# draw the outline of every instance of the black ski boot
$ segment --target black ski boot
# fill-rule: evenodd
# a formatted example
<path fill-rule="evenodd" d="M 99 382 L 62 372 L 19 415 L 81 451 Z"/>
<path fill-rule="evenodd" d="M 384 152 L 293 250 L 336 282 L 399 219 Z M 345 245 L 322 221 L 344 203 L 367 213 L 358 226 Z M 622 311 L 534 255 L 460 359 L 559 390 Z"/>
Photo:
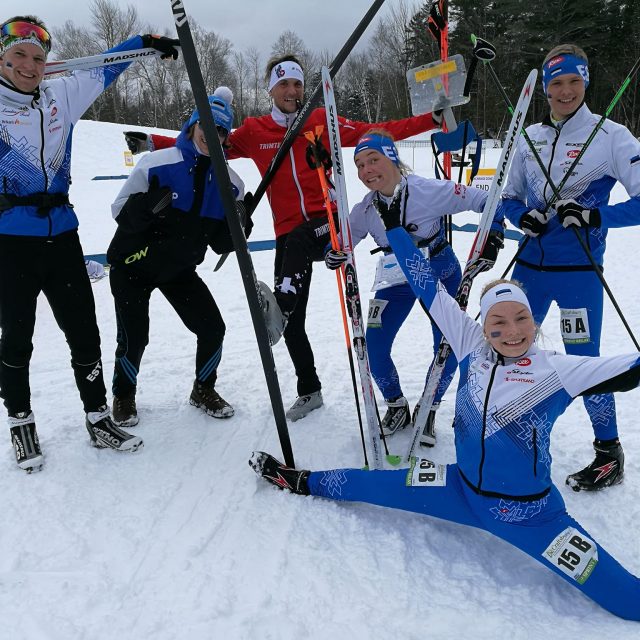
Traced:
<path fill-rule="evenodd" d="M 104 405 L 94 412 L 87 412 L 85 424 L 90 436 L 92 446 L 99 448 L 108 448 L 120 451 L 134 452 L 143 447 L 143 441 L 140 437 L 132 435 L 120 429 L 113 423 L 108 405 Z"/>
<path fill-rule="evenodd" d="M 12 444 L 14 448 L 16 457 L 16 461 L 19 467 L 29 473 L 40 471 L 44 463 L 44 458 L 39 444 L 33 412 L 29 411 L 23 411 L 9 416 L 9 421 Z"/>
<path fill-rule="evenodd" d="M 400 396 L 394 399 L 385 401 L 388 408 L 386 413 L 382 421 L 382 430 L 385 436 L 390 436 L 394 434 L 398 431 L 406 427 L 411 422 L 411 418 L 408 401 L 404 396 Z"/>
<path fill-rule="evenodd" d="M 618 438 L 611 440 L 603 441 L 595 439 L 594 446 L 596 456 L 594 461 L 582 470 L 567 477 L 565 482 L 575 491 L 596 491 L 622 482 L 624 473 L 624 453 Z"/>
<path fill-rule="evenodd" d="M 119 427 L 131 427 L 135 426 L 139 423 L 135 395 L 135 391 L 128 394 L 113 397 L 112 414 L 112 418 L 115 425 Z"/>
<path fill-rule="evenodd" d="M 190 404 L 202 409 L 206 414 L 216 418 L 228 418 L 234 415 L 234 408 L 218 394 L 214 387 L 200 382 L 196 380 L 193 387 L 190 397 Z"/>
<path fill-rule="evenodd" d="M 287 489 L 293 493 L 306 496 L 310 494 L 307 482 L 310 472 L 306 470 L 298 470 L 290 468 L 281 463 L 268 453 L 258 451 L 254 451 L 249 461 L 249 464 L 257 474 L 272 484 L 281 489 Z"/>

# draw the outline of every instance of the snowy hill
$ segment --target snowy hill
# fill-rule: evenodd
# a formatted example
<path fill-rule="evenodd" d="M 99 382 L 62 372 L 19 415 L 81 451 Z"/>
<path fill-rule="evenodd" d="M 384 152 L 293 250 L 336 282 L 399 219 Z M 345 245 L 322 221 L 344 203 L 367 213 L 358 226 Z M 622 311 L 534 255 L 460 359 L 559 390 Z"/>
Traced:
<path fill-rule="evenodd" d="M 187 403 L 194 371 L 195 341 L 159 293 L 152 297 L 151 335 L 139 376 L 138 403 L 145 448 L 133 456 L 90 447 L 63 337 L 44 298 L 40 298 L 31 373 L 33 405 L 46 462 L 43 472 L 28 476 L 16 467 L 7 432 L 0 454 L 0 599 L 1 637 L 8 640 L 327 639 L 438 639 L 638 638 L 639 625 L 613 617 L 514 548 L 482 532 L 402 512 L 287 495 L 258 480 L 246 463 L 253 448 L 280 454 L 272 413 L 236 260 L 233 255 L 219 273 L 212 273 L 218 257 L 210 253 L 199 271 L 215 297 L 228 327 L 217 389 L 237 410 L 228 422 L 211 419 Z M 620 428 L 627 457 L 625 483 L 598 495 L 576 494 L 564 486 L 564 477 L 591 460 L 593 435 L 582 402 L 575 402 L 556 424 L 552 444 L 554 476 L 572 514 L 628 569 L 640 574 L 640 431 L 637 392 L 616 395 Z M 363 465 L 334 277 L 321 263 L 315 267 L 308 319 L 326 406 L 289 427 L 297 466 L 314 469 Z M 85 253 L 104 253 L 116 227 L 109 208 L 123 180 L 92 180 L 95 176 L 124 174 L 122 131 L 133 127 L 81 121 L 75 133 L 72 193 Z M 640 333 L 640 319 L 634 261 L 640 229 L 611 231 L 605 274 L 632 327 Z M 394 352 L 406 394 L 412 404 L 419 398 L 430 357 L 430 333 L 425 315 L 416 307 L 397 339 Z M 94 285 L 107 379 L 112 375 L 115 344 L 115 319 L 108 278 Z M 437 417 L 438 446 L 426 455 L 439 462 L 454 460 L 452 429 L 454 382 Z M 603 353 L 633 352 L 632 344 L 610 304 L 605 302 Z M 295 400 L 294 374 L 283 343 L 274 348 L 285 407 Z M 366 298 L 377 262 L 365 242 L 357 251 L 361 288 Z M 401 153 L 422 175 L 432 175 L 432 160 L 428 150 L 402 148 Z M 253 240 L 273 238 L 270 212 L 264 200 L 258 209 Z M 253 253 L 257 277 L 272 282 L 273 251 Z M 544 323 L 545 346 L 562 349 L 556 309 Z M 355 204 L 366 191 L 357 179 L 349 150 L 346 154 L 350 203 Z M 251 190 L 260 179 L 250 161 L 232 162 Z M 456 232 L 453 246 L 462 260 L 467 256 L 472 234 Z M 479 282 L 501 274 L 516 249 L 509 241 L 496 268 Z M 395 452 L 405 451 L 408 434 L 400 434 L 390 443 Z M 474 287 L 470 312 L 476 313 L 479 284 Z M 499 150 L 489 150 L 485 166 L 497 161 Z M 456 222 L 477 221 L 477 215 L 464 214 Z M 617 186 L 613 199 L 625 198 L 624 190 Z"/>

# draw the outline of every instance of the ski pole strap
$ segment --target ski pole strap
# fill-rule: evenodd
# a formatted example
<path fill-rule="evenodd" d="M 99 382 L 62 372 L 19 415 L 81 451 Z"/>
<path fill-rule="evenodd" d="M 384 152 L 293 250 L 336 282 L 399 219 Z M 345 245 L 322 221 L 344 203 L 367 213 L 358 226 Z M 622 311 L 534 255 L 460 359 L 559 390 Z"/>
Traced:
<path fill-rule="evenodd" d="M 466 120 L 458 124 L 457 128 L 450 132 L 440 132 L 432 134 L 431 139 L 432 150 L 434 154 L 436 179 L 440 179 L 446 175 L 439 159 L 439 155 L 443 153 L 464 150 L 470 144 L 476 142 L 475 153 L 473 156 L 471 180 L 477 175 L 481 158 L 482 140 L 469 120 Z"/>
<path fill-rule="evenodd" d="M 0 194 L 0 213 L 19 206 L 33 206 L 37 207 L 39 215 L 44 216 L 48 215 L 49 211 L 56 207 L 70 205 L 68 194 L 58 193 L 35 193 L 23 196 L 19 196 L 14 194 Z"/>

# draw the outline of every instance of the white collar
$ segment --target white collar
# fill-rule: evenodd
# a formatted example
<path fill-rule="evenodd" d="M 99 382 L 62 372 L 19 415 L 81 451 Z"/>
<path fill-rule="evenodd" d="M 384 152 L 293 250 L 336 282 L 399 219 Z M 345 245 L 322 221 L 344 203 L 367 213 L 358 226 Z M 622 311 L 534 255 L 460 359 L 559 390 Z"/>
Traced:
<path fill-rule="evenodd" d="M 288 129 L 298 115 L 298 111 L 290 114 L 286 114 L 283 112 L 274 104 L 272 107 L 271 115 L 273 119 L 278 125 Z"/>

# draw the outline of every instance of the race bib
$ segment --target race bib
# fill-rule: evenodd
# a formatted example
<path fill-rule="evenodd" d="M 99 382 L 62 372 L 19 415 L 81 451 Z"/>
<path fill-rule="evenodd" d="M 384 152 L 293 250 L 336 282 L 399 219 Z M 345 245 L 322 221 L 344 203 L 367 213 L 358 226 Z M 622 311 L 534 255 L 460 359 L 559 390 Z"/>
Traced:
<path fill-rule="evenodd" d="M 582 585 L 589 578 L 598 561 L 597 547 L 595 543 L 575 528 L 569 527 L 554 539 L 542 554 L 549 562 Z"/>
<path fill-rule="evenodd" d="M 591 341 L 589 326 L 587 308 L 581 308 L 579 309 L 561 309 L 561 330 L 563 342 L 566 344 L 586 343 Z"/>
<path fill-rule="evenodd" d="M 406 480 L 406 485 L 414 487 L 433 487 L 446 485 L 446 465 L 438 464 L 426 459 L 418 458 L 412 455 L 410 466 L 407 473 Z"/>
<path fill-rule="evenodd" d="M 374 283 L 371 291 L 375 292 L 387 288 L 398 285 L 408 283 L 394 253 L 380 257 L 377 265 Z M 429 256 L 428 247 L 423 247 L 418 249 L 427 260 Z"/>
<path fill-rule="evenodd" d="M 382 328 L 382 314 L 388 303 L 388 300 L 378 299 L 369 299 L 368 322 L 368 328 Z"/>

